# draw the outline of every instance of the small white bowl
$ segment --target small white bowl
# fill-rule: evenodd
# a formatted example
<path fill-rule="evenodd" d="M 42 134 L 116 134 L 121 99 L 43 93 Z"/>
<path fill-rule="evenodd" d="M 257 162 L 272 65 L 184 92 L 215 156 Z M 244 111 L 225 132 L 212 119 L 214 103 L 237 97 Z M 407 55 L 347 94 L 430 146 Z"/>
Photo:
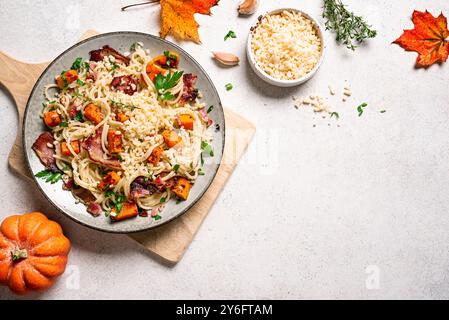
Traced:
<path fill-rule="evenodd" d="M 254 72 L 263 80 L 270 84 L 281 87 L 291 87 L 299 85 L 307 81 L 313 77 L 321 65 L 324 58 L 325 52 L 325 46 L 323 34 L 323 30 L 319 23 L 315 19 L 305 12 L 294 8 L 282 8 L 271 11 L 259 16 L 256 21 L 252 25 L 249 34 L 247 42 L 247 57 L 250 65 Z M 311 20 L 320 39 L 321 43 L 321 55 L 319 60 L 313 69 L 308 73 L 304 76 L 300 78 L 292 80 L 284 80 L 275 78 L 269 75 L 258 66 L 255 59 L 252 51 L 251 46 L 253 31 L 258 25 L 262 18 L 268 15 L 276 14 L 283 11 L 291 11 L 298 12 L 310 20 Z"/>

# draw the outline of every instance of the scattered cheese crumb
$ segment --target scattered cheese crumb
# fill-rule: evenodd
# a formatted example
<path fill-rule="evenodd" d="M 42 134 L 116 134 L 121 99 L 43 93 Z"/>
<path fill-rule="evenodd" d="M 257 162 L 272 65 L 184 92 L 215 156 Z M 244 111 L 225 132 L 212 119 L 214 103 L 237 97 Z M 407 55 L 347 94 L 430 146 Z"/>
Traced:
<path fill-rule="evenodd" d="M 313 108 L 314 112 L 324 112 L 329 113 L 330 111 L 330 106 L 327 104 L 326 99 L 320 96 L 316 95 L 310 95 L 309 97 L 303 98 L 298 98 L 294 97 L 295 105 L 296 106 L 300 106 L 305 105 L 310 106 Z"/>

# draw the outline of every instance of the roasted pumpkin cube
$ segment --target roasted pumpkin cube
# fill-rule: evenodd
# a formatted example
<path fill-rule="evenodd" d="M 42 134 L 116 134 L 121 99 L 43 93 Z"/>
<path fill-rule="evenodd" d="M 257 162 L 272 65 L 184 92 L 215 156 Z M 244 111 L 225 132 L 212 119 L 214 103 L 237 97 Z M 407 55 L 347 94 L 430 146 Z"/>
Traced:
<path fill-rule="evenodd" d="M 165 51 L 163 55 L 156 56 L 151 62 L 152 64 L 157 65 L 163 68 L 177 68 L 179 64 L 179 56 L 177 53 L 170 51 Z"/>
<path fill-rule="evenodd" d="M 114 208 L 112 210 L 111 219 L 115 221 L 120 221 L 134 217 L 138 215 L 138 208 L 136 204 L 136 203 L 129 201 L 131 202 L 127 202 L 123 203 L 120 212 L 116 213 L 118 209 Z"/>
<path fill-rule="evenodd" d="M 146 68 L 146 72 L 148 76 L 152 82 L 155 82 L 155 79 L 158 74 L 164 74 L 168 71 L 163 69 L 163 68 L 156 64 L 152 64 L 151 62 L 147 64 Z"/>
<path fill-rule="evenodd" d="M 180 122 L 181 126 L 185 128 L 187 130 L 193 130 L 194 126 L 194 120 L 192 116 L 188 114 L 180 114 L 182 115 L 178 115 Z"/>
<path fill-rule="evenodd" d="M 118 153 L 123 152 L 122 139 L 122 135 L 120 131 L 116 131 L 116 130 L 111 129 L 109 130 L 108 131 L 107 137 L 108 145 L 108 149 L 110 153 Z"/>
<path fill-rule="evenodd" d="M 98 187 L 101 191 L 105 191 L 110 188 L 110 187 L 115 185 L 120 181 L 121 177 L 114 171 L 109 171 L 103 178 L 98 185 Z"/>
<path fill-rule="evenodd" d="M 164 152 L 164 149 L 162 147 L 158 146 L 159 147 L 155 147 L 152 152 L 148 159 L 148 163 L 149 162 L 154 165 L 155 165 L 159 162 L 163 152 Z"/>
<path fill-rule="evenodd" d="M 151 60 L 151 64 L 156 65 L 161 67 L 166 65 L 167 61 L 167 57 L 164 55 L 158 55 Z"/>
<path fill-rule="evenodd" d="M 62 142 L 60 145 L 61 154 L 65 156 L 71 156 L 72 154 L 68 147 L 67 143 L 66 142 Z M 73 140 L 75 141 L 71 141 L 70 144 L 72 148 L 76 154 L 80 153 L 80 144 L 78 140 Z"/>
<path fill-rule="evenodd" d="M 181 142 L 182 142 L 182 139 L 175 131 L 171 130 L 164 130 L 162 133 L 163 138 L 166 145 L 170 148 L 176 145 Z"/>
<path fill-rule="evenodd" d="M 116 116 L 117 121 L 121 122 L 122 123 L 123 123 L 128 120 L 129 120 L 129 118 L 126 114 L 122 113 L 118 113 Z"/>
<path fill-rule="evenodd" d="M 61 118 L 57 111 L 53 110 L 53 111 L 46 112 L 44 115 L 44 122 L 47 126 L 52 127 L 58 126 L 61 122 Z"/>
<path fill-rule="evenodd" d="M 62 73 L 56 79 L 57 86 L 61 89 L 65 88 L 66 87 L 70 84 L 78 79 L 78 72 L 75 70 L 69 70 Z"/>
<path fill-rule="evenodd" d="M 101 122 L 104 118 L 104 116 L 101 111 L 101 108 L 98 106 L 92 103 L 89 103 L 84 109 L 84 116 L 95 124 L 97 124 Z"/>
<path fill-rule="evenodd" d="M 172 189 L 172 190 L 179 198 L 183 200 L 187 200 L 192 184 L 185 178 L 181 178 L 183 177 L 179 178 L 178 178 L 175 184 Z"/>

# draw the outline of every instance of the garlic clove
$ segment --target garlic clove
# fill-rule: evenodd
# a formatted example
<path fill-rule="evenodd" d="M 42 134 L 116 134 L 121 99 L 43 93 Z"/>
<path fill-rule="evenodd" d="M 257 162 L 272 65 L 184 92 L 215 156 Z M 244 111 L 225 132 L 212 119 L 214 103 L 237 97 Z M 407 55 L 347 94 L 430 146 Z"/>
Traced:
<path fill-rule="evenodd" d="M 213 52 L 213 56 L 215 60 L 224 65 L 229 66 L 234 66 L 239 64 L 240 60 L 236 55 L 230 53 L 222 52 Z"/>
<path fill-rule="evenodd" d="M 243 0 L 241 4 L 239 5 L 238 10 L 239 13 L 245 15 L 249 15 L 255 13 L 255 12 L 257 9 L 259 4 L 259 0 Z"/>

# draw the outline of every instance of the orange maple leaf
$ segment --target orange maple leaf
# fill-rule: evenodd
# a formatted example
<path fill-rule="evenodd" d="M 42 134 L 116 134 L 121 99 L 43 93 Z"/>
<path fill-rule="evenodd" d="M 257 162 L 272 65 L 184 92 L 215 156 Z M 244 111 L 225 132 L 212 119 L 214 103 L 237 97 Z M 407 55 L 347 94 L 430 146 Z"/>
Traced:
<path fill-rule="evenodd" d="M 392 42 L 399 45 L 407 51 L 414 51 L 419 54 L 416 63 L 418 67 L 428 67 L 437 62 L 442 63 L 446 61 L 449 55 L 449 42 L 445 40 L 449 35 L 449 31 L 447 27 L 447 19 L 442 13 L 436 18 L 430 13 L 428 11 L 424 12 L 417 11 L 415 10 L 412 17 L 415 28 L 411 30 L 404 30 L 404 33 L 396 40 Z"/>
<path fill-rule="evenodd" d="M 168 34 L 172 34 L 177 40 L 190 40 L 200 44 L 200 38 L 198 32 L 198 24 L 194 18 L 194 13 L 207 14 L 211 14 L 210 9 L 217 4 L 219 0 L 161 0 L 161 26 L 160 37 L 165 38 Z"/>

